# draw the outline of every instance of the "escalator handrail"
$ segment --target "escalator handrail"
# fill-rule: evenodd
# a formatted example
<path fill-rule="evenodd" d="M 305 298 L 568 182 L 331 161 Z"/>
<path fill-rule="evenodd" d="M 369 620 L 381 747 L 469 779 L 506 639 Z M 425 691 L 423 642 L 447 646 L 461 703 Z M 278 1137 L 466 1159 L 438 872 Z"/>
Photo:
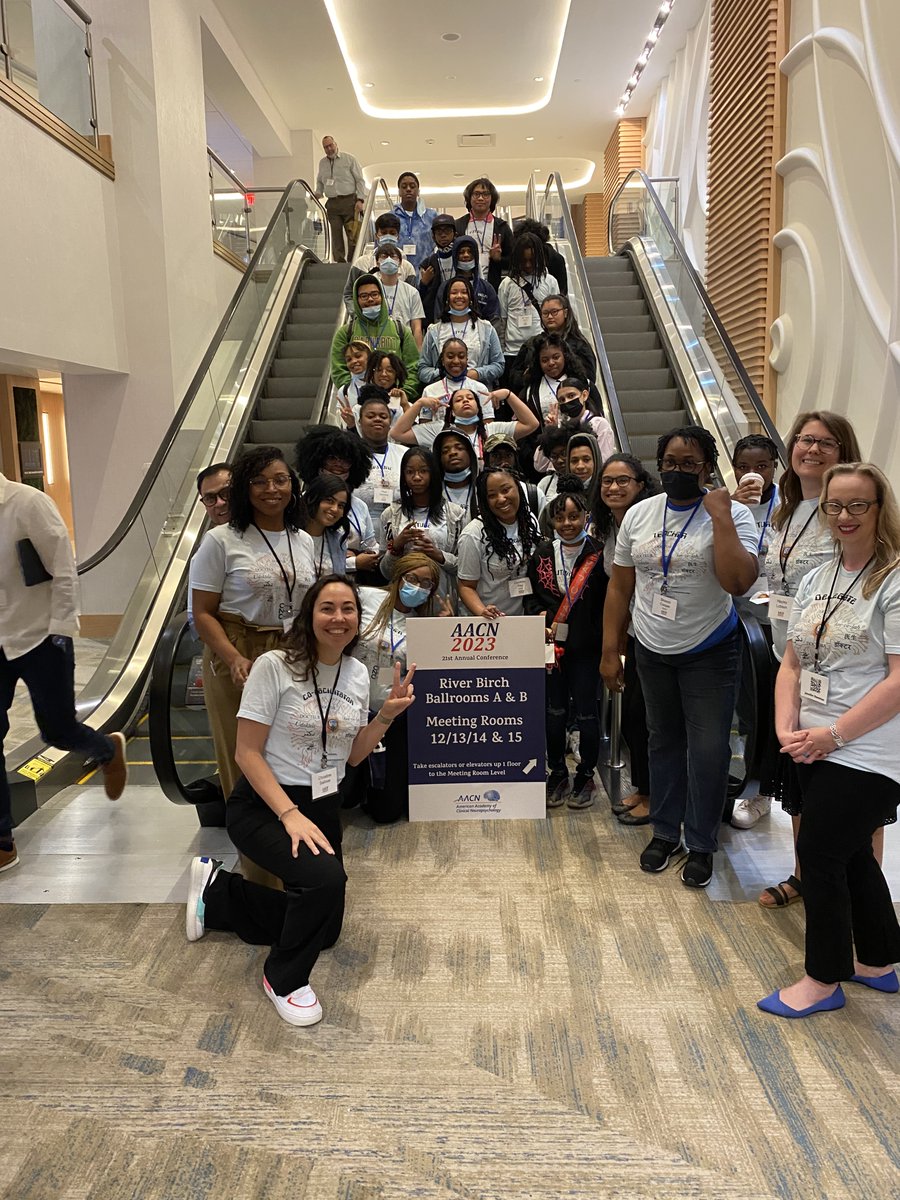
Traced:
<path fill-rule="evenodd" d="M 572 258 L 584 300 L 613 429 L 619 449 L 622 453 L 630 453 L 630 443 L 597 316 L 581 251 L 561 176 L 554 171 L 548 179 L 544 194 L 545 203 L 551 192 L 555 187 L 561 206 L 563 228 L 572 250 Z"/>
<path fill-rule="evenodd" d="M 78 565 L 77 572 L 81 575 L 96 567 L 113 553 L 135 523 L 190 408 L 203 383 L 237 308 L 252 280 L 254 271 L 266 248 L 275 226 L 288 207 L 293 190 L 298 186 L 305 189 L 320 211 L 326 237 L 326 258 L 331 259 L 330 234 L 326 212 L 304 179 L 295 179 L 285 187 L 265 231 L 247 267 L 203 358 L 148 467 L 131 503 L 117 526 L 103 545 Z"/>
<path fill-rule="evenodd" d="M 650 179 L 643 170 L 635 169 L 629 172 L 614 194 L 609 206 L 607 234 L 610 254 L 618 254 L 613 242 L 613 230 L 612 225 L 616 202 L 632 180 L 638 179 L 642 182 L 671 241 L 674 250 L 693 285 L 699 297 L 707 317 L 718 335 L 732 368 L 745 391 L 766 434 L 774 443 L 779 452 L 783 465 L 787 465 L 788 455 L 783 440 L 763 403 L 715 309 L 702 281 L 672 223 Z"/>
<path fill-rule="evenodd" d="M 148 694 L 148 730 L 150 753 L 160 788 L 169 800 L 178 804 L 189 804 L 190 800 L 179 777 L 174 758 L 171 731 L 171 691 L 177 652 L 185 629 L 188 624 L 188 612 L 181 611 L 170 617 L 159 639 L 151 670 Z"/>

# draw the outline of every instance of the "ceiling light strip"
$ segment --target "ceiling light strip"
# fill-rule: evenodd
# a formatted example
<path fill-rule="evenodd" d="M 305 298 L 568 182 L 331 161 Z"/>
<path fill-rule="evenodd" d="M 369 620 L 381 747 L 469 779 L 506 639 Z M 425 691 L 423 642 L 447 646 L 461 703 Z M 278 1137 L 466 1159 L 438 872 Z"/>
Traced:
<path fill-rule="evenodd" d="M 618 117 L 624 116 L 638 82 L 660 37 L 663 28 L 674 6 L 675 0 L 663 0 L 653 25 L 626 85 L 615 112 Z"/>

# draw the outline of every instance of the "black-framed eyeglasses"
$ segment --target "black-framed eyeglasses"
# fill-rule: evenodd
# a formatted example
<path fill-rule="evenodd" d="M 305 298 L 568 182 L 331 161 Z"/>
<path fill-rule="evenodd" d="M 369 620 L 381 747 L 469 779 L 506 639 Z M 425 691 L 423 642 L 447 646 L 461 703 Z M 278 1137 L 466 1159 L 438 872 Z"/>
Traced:
<path fill-rule="evenodd" d="M 806 434 L 797 434 L 794 440 L 796 444 L 806 449 L 810 449 L 817 445 L 826 453 L 835 453 L 840 451 L 841 447 L 840 443 L 834 439 L 829 437 L 817 437 Z"/>
<path fill-rule="evenodd" d="M 639 483 L 637 479 L 629 475 L 620 475 L 622 476 L 611 477 L 603 476 L 601 479 L 601 487 L 606 488 L 617 486 L 621 488 L 625 488 L 630 484 L 634 484 Z"/>
<path fill-rule="evenodd" d="M 203 505 L 208 508 L 214 507 L 220 500 L 224 503 L 230 502 L 230 487 L 225 487 L 216 492 L 207 493 L 200 496 L 200 500 Z"/>
<path fill-rule="evenodd" d="M 264 489 L 267 485 L 272 484 L 280 488 L 285 487 L 291 484 L 291 476 L 285 473 L 281 473 L 267 478 L 262 476 L 252 478 L 250 481 L 250 486 L 257 489 Z"/>
<path fill-rule="evenodd" d="M 549 308 L 544 307 L 542 310 L 542 314 L 546 316 L 554 316 L 562 314 L 566 312 L 566 311 L 563 307 Z"/>
<path fill-rule="evenodd" d="M 878 504 L 878 500 L 860 500 L 852 501 L 846 504 L 833 500 L 828 500 L 821 502 L 821 509 L 827 516 L 839 516 L 844 509 L 852 516 L 862 516 L 874 505 Z"/>
<path fill-rule="evenodd" d="M 677 471 L 685 473 L 697 474 L 702 470 L 705 465 L 705 461 L 698 461 L 691 459 L 685 459 L 680 462 L 670 457 L 664 457 L 660 462 L 660 469 L 664 471 Z"/>

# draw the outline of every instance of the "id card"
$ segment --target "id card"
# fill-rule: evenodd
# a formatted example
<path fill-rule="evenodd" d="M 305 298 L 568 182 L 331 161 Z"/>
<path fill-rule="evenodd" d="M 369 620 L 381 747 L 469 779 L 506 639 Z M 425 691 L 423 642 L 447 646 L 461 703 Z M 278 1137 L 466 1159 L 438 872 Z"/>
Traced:
<path fill-rule="evenodd" d="M 338 790 L 337 770 L 333 768 L 328 768 L 312 773 L 311 778 L 311 788 L 313 801 L 335 794 Z"/>
<path fill-rule="evenodd" d="M 564 644 L 568 637 L 569 628 L 567 623 L 561 622 L 556 623 L 555 640 L 557 644 Z"/>
<path fill-rule="evenodd" d="M 532 585 L 530 579 L 526 577 L 509 579 L 509 593 L 511 597 L 517 597 L 531 595 L 533 591 Z"/>
<path fill-rule="evenodd" d="M 377 680 L 380 685 L 390 689 L 393 685 L 393 676 L 394 674 L 393 665 L 380 667 L 377 674 Z"/>
<path fill-rule="evenodd" d="M 802 698 L 823 704 L 827 702 L 829 687 L 829 678 L 819 673 L 801 669 L 800 684 L 800 694 Z"/>
<path fill-rule="evenodd" d="M 374 503 L 389 505 L 393 502 L 393 488 L 389 486 L 374 486 Z"/>
<path fill-rule="evenodd" d="M 659 616 L 666 620 L 675 620 L 677 611 L 677 600 L 669 596 L 660 594 L 656 594 L 652 599 L 651 608 L 651 612 L 655 615 Z"/>
<path fill-rule="evenodd" d="M 417 251 L 416 243 L 406 243 L 401 248 L 404 255 L 405 256 L 415 255 Z"/>
<path fill-rule="evenodd" d="M 770 619 L 788 622 L 791 618 L 794 602 L 792 597 L 781 595 L 771 595 L 769 601 L 769 615 Z"/>
<path fill-rule="evenodd" d="M 336 181 L 332 178 L 324 179 L 324 192 L 326 196 L 332 196 L 336 195 Z"/>
<path fill-rule="evenodd" d="M 513 318 L 516 325 L 520 328 L 530 328 L 532 324 L 532 319 L 530 311 L 516 312 Z"/>
<path fill-rule="evenodd" d="M 556 660 L 555 647 L 554 643 L 545 643 L 545 665 L 552 666 L 556 664 Z"/>

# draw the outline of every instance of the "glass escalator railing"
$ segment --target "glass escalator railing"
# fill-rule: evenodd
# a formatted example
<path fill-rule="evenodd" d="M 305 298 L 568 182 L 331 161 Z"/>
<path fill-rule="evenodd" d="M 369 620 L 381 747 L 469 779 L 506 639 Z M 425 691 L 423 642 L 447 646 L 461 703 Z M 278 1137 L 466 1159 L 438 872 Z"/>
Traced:
<path fill-rule="evenodd" d="M 767 434 L 775 443 L 786 466 L 783 443 L 718 316 L 677 232 L 678 210 L 677 180 L 651 181 L 642 170 L 631 171 L 611 200 L 608 219 L 609 253 L 627 253 L 633 261 L 658 329 L 668 348 L 670 362 L 691 415 L 717 438 L 721 474 L 730 491 L 735 487 L 730 465 L 734 444 L 751 431 Z"/>
<path fill-rule="evenodd" d="M 322 207 L 306 183 L 298 179 L 285 188 L 267 228 L 222 321 L 130 507 L 105 545 L 79 567 L 84 609 L 103 612 L 120 611 L 124 614 L 106 655 L 78 698 L 78 714 L 99 729 L 113 729 L 129 718 L 142 692 L 158 638 L 182 595 L 189 560 L 206 520 L 196 498 L 195 474 L 212 461 L 227 460 L 241 443 L 276 343 L 276 335 L 286 315 L 305 262 L 330 258 L 329 232 Z M 18 762 L 26 762 L 44 745 L 35 738 L 17 751 Z M 310 246 L 299 239 L 309 234 Z"/>

